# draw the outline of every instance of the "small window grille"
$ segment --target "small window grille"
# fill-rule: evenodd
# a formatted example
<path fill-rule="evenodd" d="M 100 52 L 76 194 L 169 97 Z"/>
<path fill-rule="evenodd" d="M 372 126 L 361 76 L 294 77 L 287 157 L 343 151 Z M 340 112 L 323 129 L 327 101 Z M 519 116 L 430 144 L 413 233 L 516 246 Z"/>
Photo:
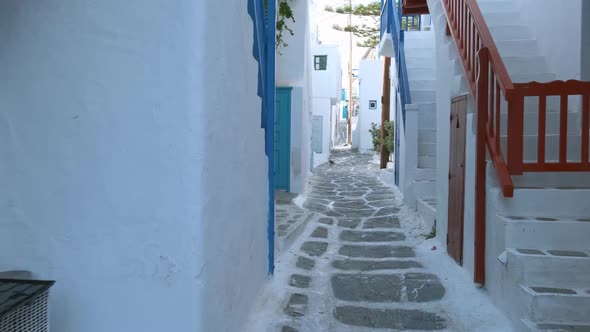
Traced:
<path fill-rule="evenodd" d="M 49 288 L 53 285 L 53 281 L 20 280 L 16 279 L 0 279 L 0 332 L 49 332 L 48 301 L 48 296 Z"/>
<path fill-rule="evenodd" d="M 317 55 L 315 56 L 314 57 L 314 66 L 315 70 L 326 70 L 327 68 L 327 55 Z"/>

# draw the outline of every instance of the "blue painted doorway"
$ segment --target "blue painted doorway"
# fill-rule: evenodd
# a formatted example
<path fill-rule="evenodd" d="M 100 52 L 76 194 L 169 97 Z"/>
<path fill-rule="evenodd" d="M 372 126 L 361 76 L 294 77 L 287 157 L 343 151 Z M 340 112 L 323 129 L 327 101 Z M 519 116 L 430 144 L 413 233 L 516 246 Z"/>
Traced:
<path fill-rule="evenodd" d="M 274 157 L 275 161 L 274 166 L 274 170 L 275 188 L 290 191 L 290 148 L 291 144 L 290 140 L 291 130 L 291 94 L 292 88 L 282 88 L 276 88 L 275 128 L 274 143 Z"/>

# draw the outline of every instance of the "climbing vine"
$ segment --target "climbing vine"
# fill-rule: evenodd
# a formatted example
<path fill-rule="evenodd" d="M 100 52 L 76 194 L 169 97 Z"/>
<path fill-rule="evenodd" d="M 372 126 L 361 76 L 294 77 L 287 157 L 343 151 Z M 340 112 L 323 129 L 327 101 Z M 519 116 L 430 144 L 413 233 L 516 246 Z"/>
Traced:
<path fill-rule="evenodd" d="M 284 38 L 284 33 L 288 33 L 292 36 L 295 34 L 288 24 L 295 23 L 295 20 L 291 6 L 288 4 L 293 0 L 278 0 L 278 10 L 276 26 L 276 46 L 277 50 L 288 46 Z"/>
<path fill-rule="evenodd" d="M 295 22 L 293 11 L 289 3 L 294 0 L 278 0 L 277 4 L 278 6 L 276 21 L 276 48 L 278 53 L 281 54 L 280 49 L 288 46 L 285 40 L 284 34 L 287 33 L 293 36 L 295 32 L 288 25 Z M 264 4 L 266 9 L 268 9 L 268 0 L 264 0 Z"/>

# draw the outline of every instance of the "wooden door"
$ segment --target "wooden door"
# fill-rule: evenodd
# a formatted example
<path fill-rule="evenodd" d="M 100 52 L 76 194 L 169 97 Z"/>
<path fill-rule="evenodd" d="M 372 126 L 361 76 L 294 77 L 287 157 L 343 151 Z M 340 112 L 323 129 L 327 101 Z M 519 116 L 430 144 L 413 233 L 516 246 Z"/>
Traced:
<path fill-rule="evenodd" d="M 291 117 L 291 88 L 276 88 L 276 100 L 274 132 L 274 160 L 275 158 L 274 168 L 275 188 L 282 189 L 289 191 L 290 189 L 290 153 Z"/>
<path fill-rule="evenodd" d="M 452 99 L 450 122 L 450 150 L 449 173 L 448 217 L 447 249 L 450 256 L 462 266 L 463 260 L 464 211 L 465 165 L 466 128 L 467 96 L 461 96 Z"/>

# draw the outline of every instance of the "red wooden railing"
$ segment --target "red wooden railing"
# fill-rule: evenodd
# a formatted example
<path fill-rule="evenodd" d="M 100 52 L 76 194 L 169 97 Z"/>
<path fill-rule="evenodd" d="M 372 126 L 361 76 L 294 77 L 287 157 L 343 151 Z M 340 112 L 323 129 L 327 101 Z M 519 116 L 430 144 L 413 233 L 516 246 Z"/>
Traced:
<path fill-rule="evenodd" d="M 512 197 L 514 188 L 511 175 L 519 175 L 525 172 L 553 172 L 590 171 L 589 150 L 590 116 L 590 82 L 575 81 L 542 83 L 533 82 L 516 84 L 512 82 L 476 0 L 442 0 L 450 31 L 457 45 L 471 90 L 476 99 L 478 121 L 476 183 L 475 265 L 475 282 L 485 284 L 485 262 L 486 148 L 494 165 L 504 197 Z M 568 105 L 570 96 L 581 96 L 582 102 L 581 150 L 580 160 L 568 160 Z M 559 158 L 555 161 L 546 161 L 546 139 L 547 97 L 558 96 L 560 100 Z M 524 121 L 525 99 L 538 101 L 538 136 L 536 161 L 524 159 Z M 507 107 L 507 118 L 506 159 L 504 155 L 501 142 L 501 114 L 503 107 Z"/>

